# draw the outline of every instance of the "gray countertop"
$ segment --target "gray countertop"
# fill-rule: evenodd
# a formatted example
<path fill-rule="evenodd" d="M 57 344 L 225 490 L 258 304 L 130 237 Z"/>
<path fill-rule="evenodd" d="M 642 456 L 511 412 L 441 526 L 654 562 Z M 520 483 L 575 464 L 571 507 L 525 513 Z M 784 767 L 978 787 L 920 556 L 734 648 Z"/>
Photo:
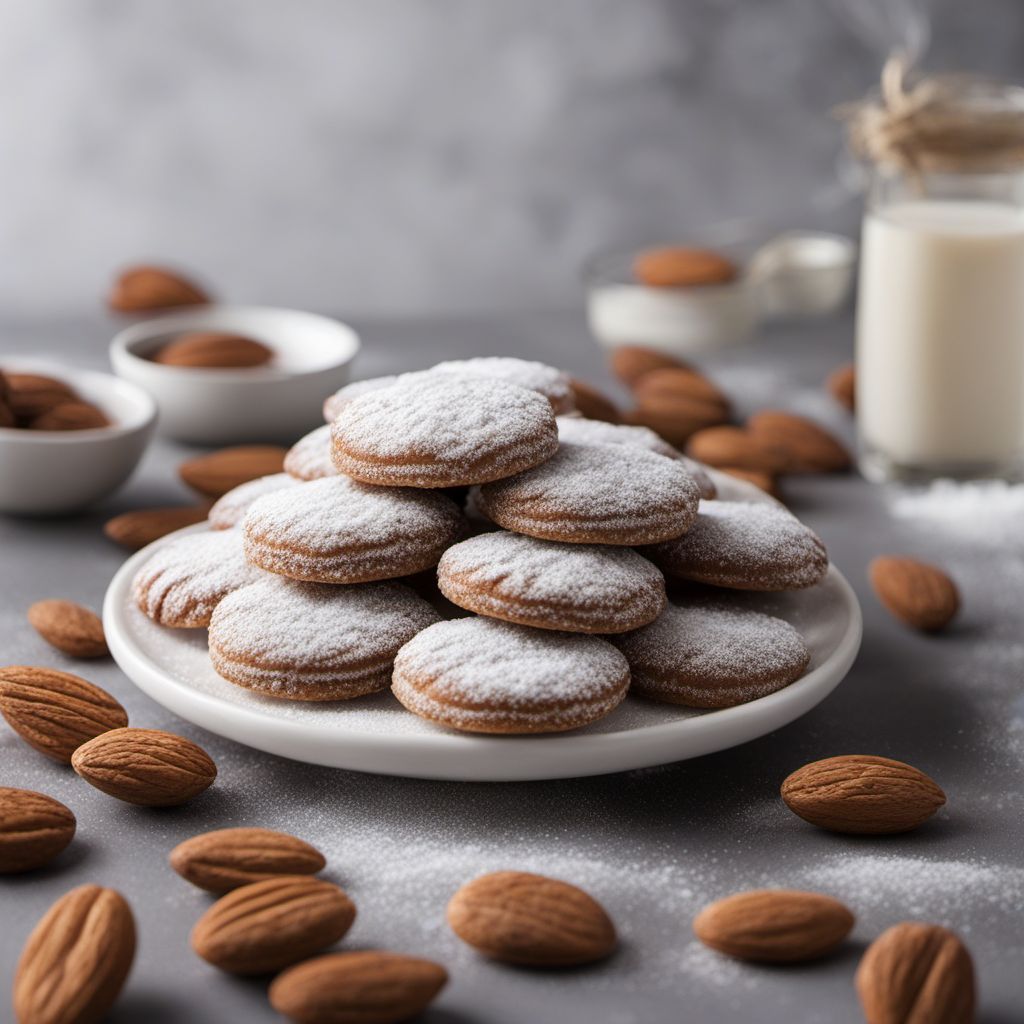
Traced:
<path fill-rule="evenodd" d="M 135 908 L 140 938 L 136 966 L 110 1020 L 215 1024 L 276 1020 L 262 982 L 221 975 L 189 951 L 188 931 L 211 900 L 171 872 L 166 855 L 179 840 L 212 828 L 248 824 L 284 829 L 314 842 L 329 858 L 328 876 L 346 887 L 360 910 L 346 947 L 381 947 L 430 956 L 447 964 L 452 981 L 425 1019 L 440 1024 L 588 1021 L 647 1024 L 681 1021 L 850 1022 L 861 1020 L 851 981 L 861 951 L 884 927 L 906 918 L 940 922 L 959 930 L 973 951 L 979 976 L 982 1020 L 994 1024 L 1024 1019 L 1024 793 L 1024 644 L 1021 639 L 1024 533 L 1006 519 L 1020 504 L 1018 491 L 969 488 L 919 494 L 867 485 L 855 475 L 787 481 L 790 507 L 817 530 L 860 596 L 865 616 L 864 648 L 848 679 L 823 704 L 796 723 L 744 747 L 693 761 L 601 778 L 526 784 L 459 784 L 387 778 L 313 767 L 259 753 L 191 727 L 141 694 L 110 661 L 74 663 L 48 648 L 25 623 L 25 608 L 36 599 L 60 596 L 99 608 L 108 581 L 125 556 L 100 531 L 106 518 L 129 508 L 187 500 L 173 469 L 190 451 L 159 441 L 124 491 L 83 517 L 49 521 L 0 519 L 0 662 L 50 665 L 79 673 L 108 689 L 127 707 L 133 724 L 179 731 L 203 744 L 220 766 L 217 786 L 184 808 L 158 811 L 122 805 L 26 747 L 9 729 L 0 726 L 0 783 L 44 791 L 67 803 L 79 818 L 77 840 L 48 869 L 1 880 L 0 1019 L 7 1019 L 11 975 L 25 936 L 54 899 L 75 885 L 94 881 L 120 889 Z M 622 948 L 608 963 L 568 973 L 538 973 L 487 963 L 453 937 L 444 924 L 444 904 L 458 885 L 483 870 L 536 869 L 580 884 L 605 904 L 621 931 Z M 918 832 L 902 837 L 857 840 L 820 832 L 790 815 L 777 796 L 782 777 L 809 760 L 852 751 L 897 757 L 930 773 L 948 792 L 947 808 Z M 809 966 L 780 970 L 740 965 L 704 950 L 691 938 L 691 917 L 706 901 L 761 885 L 815 889 L 844 898 L 859 918 L 852 938 L 838 955 Z M 494 319 L 366 324 L 357 376 L 423 366 L 446 356 L 505 353 L 543 359 L 610 386 L 578 315 L 547 314 Z M 847 419 L 820 388 L 823 375 L 850 352 L 849 321 L 776 329 L 753 344 L 705 361 L 743 409 L 787 405 L 849 430 Z M 913 553 L 943 563 L 960 582 L 965 608 L 954 629 L 939 637 L 913 635 L 884 614 L 866 586 L 865 564 L 881 551 Z M 2 352 L 54 353 L 74 363 L 102 366 L 108 324 L 98 321 L 6 325 Z"/>

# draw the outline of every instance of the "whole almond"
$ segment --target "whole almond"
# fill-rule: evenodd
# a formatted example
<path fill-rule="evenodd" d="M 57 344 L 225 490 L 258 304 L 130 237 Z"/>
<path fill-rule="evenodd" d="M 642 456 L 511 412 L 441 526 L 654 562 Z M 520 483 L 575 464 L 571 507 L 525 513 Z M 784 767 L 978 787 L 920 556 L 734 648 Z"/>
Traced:
<path fill-rule="evenodd" d="M 13 988 L 14 1012 L 19 1024 L 96 1024 L 103 1019 L 117 998 L 130 971 L 135 951 L 135 925 L 130 907 L 118 892 L 94 885 L 83 885 L 68 892 L 53 905 L 29 936 L 16 970 Z"/>
<path fill-rule="evenodd" d="M 0 712 L 14 731 L 34 749 L 61 763 L 70 764 L 75 750 L 99 734 L 128 725 L 128 716 L 121 704 L 103 689 L 75 675 L 53 669 L 30 666 L 7 666 L 0 669 Z"/>
<path fill-rule="evenodd" d="M 77 396 L 72 388 L 64 382 L 49 376 L 25 373 L 8 373 L 6 377 L 8 389 L 7 401 L 16 419 L 26 422 L 33 420 L 56 406 L 66 402 L 77 400 Z"/>
<path fill-rule="evenodd" d="M 490 958 L 516 964 L 546 967 L 581 965 L 603 959 L 614 950 L 617 940 L 614 925 L 601 905 L 581 889 L 562 881 L 531 873 L 504 871 L 481 876 L 458 890 L 447 907 L 447 919 L 452 929 L 464 941 Z"/>
<path fill-rule="evenodd" d="M 109 654 L 101 620 L 95 613 L 79 604 L 66 600 L 50 599 L 37 602 L 30 606 L 27 613 L 28 621 L 43 639 L 62 652 L 76 658 L 94 658 L 103 657 Z"/>
<path fill-rule="evenodd" d="M 200 888 L 215 893 L 223 893 L 247 884 L 282 875 L 312 875 L 324 868 L 326 861 L 322 854 L 309 844 L 291 835 L 267 829 L 239 827 L 212 831 L 195 836 L 181 843 L 171 851 L 170 860 L 172 868 L 185 879 Z"/>
<path fill-rule="evenodd" d="M 105 536 L 129 550 L 138 550 L 174 531 L 205 521 L 208 513 L 208 507 L 204 505 L 191 506 L 175 506 L 133 510 L 110 519 L 104 526 Z"/>
<path fill-rule="evenodd" d="M 264 365 L 273 358 L 272 350 L 259 341 L 238 334 L 210 331 L 198 331 L 184 334 L 165 344 L 153 355 L 153 361 L 166 365 L 190 368 L 243 368 Z"/>
<path fill-rule="evenodd" d="M 282 472 L 286 449 L 275 446 L 240 446 L 220 450 L 182 463 L 178 470 L 182 480 L 200 494 L 210 498 L 217 498 L 243 483 L 257 478 Z"/>
<path fill-rule="evenodd" d="M 304 959 L 335 942 L 347 933 L 356 915 L 356 907 L 340 888 L 326 881 L 303 875 L 274 877 L 235 889 L 219 899 L 199 920 L 192 931 L 191 945 L 200 957 L 223 970 L 238 974 L 260 974 L 275 971 Z"/>
<path fill-rule="evenodd" d="M 975 1018 L 975 983 L 972 959 L 967 949 L 954 933 L 940 926 L 915 922 L 904 922 L 889 928 L 869 946 L 858 967 L 855 982 L 867 1024 L 971 1024 Z"/>
<path fill-rule="evenodd" d="M 718 403 L 685 397 L 669 398 L 661 397 L 651 397 L 642 405 L 623 414 L 623 423 L 645 426 L 653 430 L 673 446 L 681 448 L 697 433 L 724 422 L 729 416 Z"/>
<path fill-rule="evenodd" d="M 746 427 L 754 436 L 772 443 L 786 452 L 785 473 L 822 473 L 843 471 L 849 468 L 852 461 L 846 448 L 825 429 L 808 418 L 782 411 L 767 410 L 750 417 Z"/>
<path fill-rule="evenodd" d="M 640 346 L 622 346 L 613 350 L 609 358 L 609 362 L 612 373 L 630 389 L 644 375 L 656 369 L 668 367 L 673 368 L 687 368 L 686 364 L 677 358 L 661 351 Z"/>
<path fill-rule="evenodd" d="M 777 479 L 772 474 L 762 471 L 729 466 L 717 467 L 718 471 L 732 477 L 752 484 L 773 497 L 779 498 L 779 491 Z"/>
<path fill-rule="evenodd" d="M 389 1024 L 410 1019 L 422 1013 L 446 984 L 449 976 L 443 966 L 428 960 L 382 951 L 359 951 L 323 955 L 290 968 L 274 979 L 269 990 L 270 1003 L 276 1011 L 299 1024 Z"/>
<path fill-rule="evenodd" d="M 653 400 L 662 399 L 688 399 L 704 402 L 718 406 L 722 412 L 723 418 L 728 418 L 730 411 L 730 401 L 717 385 L 698 371 L 686 368 L 659 368 L 644 375 L 633 384 L 633 394 L 638 406 L 651 405 Z"/>
<path fill-rule="evenodd" d="M 830 897 L 814 893 L 789 890 L 758 890 L 735 894 L 706 907 L 694 920 L 694 933 L 705 945 L 733 957 L 756 962 L 775 963 L 791 963 L 815 959 L 833 951 L 846 937 L 854 925 L 854 917 L 844 904 Z"/>
<path fill-rule="evenodd" d="M 761 471 L 773 475 L 785 470 L 788 462 L 788 455 L 785 449 L 770 439 L 757 436 L 742 428 L 731 426 L 712 426 L 693 435 L 686 447 L 687 455 L 714 467 L 724 466 Z"/>
<path fill-rule="evenodd" d="M 826 381 L 826 387 L 835 399 L 850 412 L 855 411 L 855 365 L 851 363 L 839 367 L 830 374 Z"/>
<path fill-rule="evenodd" d="M 945 628 L 957 613 L 960 603 L 958 590 L 952 579 L 938 567 L 911 558 L 900 556 L 878 556 L 869 565 L 869 577 L 874 591 L 887 610 L 904 623 L 916 629 L 932 632 Z"/>
<path fill-rule="evenodd" d="M 115 281 L 108 298 L 110 308 L 119 312 L 132 312 L 209 303 L 211 297 L 197 285 L 180 274 L 163 267 L 147 265 L 140 265 L 124 270 Z"/>
<path fill-rule="evenodd" d="M 735 264 L 720 254 L 706 249 L 678 246 L 669 246 L 645 250 L 637 255 L 633 265 L 634 275 L 639 282 L 654 287 L 695 287 L 728 283 L 738 277 L 738 269 Z"/>
<path fill-rule="evenodd" d="M 814 825 L 832 831 L 851 834 L 883 834 L 905 832 L 916 828 L 933 815 L 945 802 L 945 794 L 931 778 L 914 767 L 899 761 L 871 755 L 843 755 L 809 763 L 786 777 L 781 788 L 782 799 L 795 814 Z"/>
<path fill-rule="evenodd" d="M 172 806 L 184 803 L 206 790 L 216 779 L 216 765 L 201 747 L 183 737 L 165 731 L 133 728 L 120 728 L 103 733 L 77 749 L 72 758 L 72 767 L 86 781 L 103 792 L 129 803 L 145 806 Z"/>
<path fill-rule="evenodd" d="M 573 378 L 570 383 L 576 409 L 585 418 L 614 423 L 620 422 L 620 414 L 615 404 L 598 389 L 586 382 Z"/>
<path fill-rule="evenodd" d="M 0 874 L 20 873 L 40 867 L 48 863 L 67 847 L 75 834 L 76 822 L 74 814 L 63 804 L 50 796 L 30 790 L 0 787 Z"/>
<path fill-rule="evenodd" d="M 31 430 L 54 431 L 67 431 L 106 428 L 112 423 L 103 411 L 91 403 L 78 401 L 60 403 L 27 424 Z"/>

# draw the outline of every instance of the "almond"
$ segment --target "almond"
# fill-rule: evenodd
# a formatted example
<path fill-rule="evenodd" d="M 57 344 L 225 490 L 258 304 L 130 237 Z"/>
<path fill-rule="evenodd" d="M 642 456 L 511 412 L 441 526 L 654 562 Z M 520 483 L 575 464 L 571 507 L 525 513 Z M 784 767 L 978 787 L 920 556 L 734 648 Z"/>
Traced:
<path fill-rule="evenodd" d="M 954 933 L 940 926 L 916 922 L 904 922 L 889 928 L 869 946 L 858 967 L 855 983 L 867 1024 L 971 1024 L 975 1018 L 975 980 L 972 959 L 967 949 Z"/>
<path fill-rule="evenodd" d="M 752 484 L 773 497 L 779 498 L 779 492 L 777 480 L 774 475 L 763 471 L 730 466 L 718 467 L 718 471 L 732 477 Z"/>
<path fill-rule="evenodd" d="M 6 377 L 9 393 L 7 400 L 14 415 L 19 421 L 30 421 L 40 416 L 59 404 L 77 400 L 77 396 L 72 388 L 64 382 L 48 376 L 24 373 L 8 373 Z"/>
<path fill-rule="evenodd" d="M 16 970 L 13 987 L 14 1013 L 20 1024 L 93 1024 L 103 1019 L 117 998 L 130 971 L 135 951 L 135 926 L 130 906 L 118 892 L 94 885 L 83 885 L 68 892 L 54 904 L 33 930 L 24 948 Z"/>
<path fill-rule="evenodd" d="M 899 556 L 878 556 L 869 565 L 869 577 L 873 588 L 880 601 L 894 616 L 909 626 L 924 631 L 938 631 L 947 626 L 957 613 L 960 603 L 958 590 L 952 579 L 938 567 L 911 558 Z"/>
<path fill-rule="evenodd" d="M 206 520 L 209 508 L 204 505 L 193 506 L 176 506 L 134 510 L 124 513 L 109 520 L 104 527 L 104 533 L 111 540 L 130 550 L 137 550 L 170 533 Z"/>
<path fill-rule="evenodd" d="M 871 755 L 843 755 L 812 762 L 789 775 L 782 784 L 781 795 L 788 807 L 801 818 L 821 828 L 847 834 L 881 834 L 905 832 L 915 828 L 932 816 L 945 802 L 945 794 L 932 779 L 914 767 L 899 761 Z"/>
<path fill-rule="evenodd" d="M 814 893 L 789 890 L 757 890 L 736 894 L 709 905 L 694 920 L 694 933 L 705 945 L 733 957 L 756 962 L 775 963 L 792 963 L 818 958 L 835 949 L 851 931 L 855 918 L 844 904 L 830 897 Z"/>
<path fill-rule="evenodd" d="M 275 971 L 304 959 L 335 942 L 347 933 L 355 918 L 356 908 L 346 894 L 332 883 L 307 876 L 279 876 L 237 888 L 221 898 L 199 919 L 191 934 L 192 947 L 200 957 L 223 970 L 238 974 L 260 974 Z"/>
<path fill-rule="evenodd" d="M 322 854 L 312 846 L 293 836 L 268 829 L 240 827 L 217 830 L 195 836 L 179 844 L 170 854 L 171 867 L 181 876 L 201 889 L 216 893 L 223 893 L 247 884 L 282 875 L 312 875 L 324 868 L 326 861 Z"/>
<path fill-rule="evenodd" d="M 570 383 L 576 409 L 585 418 L 613 423 L 620 423 L 620 414 L 614 403 L 595 387 L 583 381 L 573 378 Z"/>
<path fill-rule="evenodd" d="M 43 639 L 62 652 L 76 658 L 92 658 L 103 657 L 109 654 L 101 620 L 94 612 L 74 602 L 57 599 L 38 601 L 29 607 L 27 615 L 28 621 Z"/>
<path fill-rule="evenodd" d="M 275 446 L 240 446 L 224 449 L 186 461 L 179 468 L 179 474 L 184 482 L 202 495 L 211 498 L 217 498 L 243 483 L 257 478 L 282 472 L 286 449 Z"/>
<path fill-rule="evenodd" d="M 223 332 L 208 331 L 186 333 L 163 345 L 152 357 L 155 362 L 167 365 L 189 368 L 243 368 L 264 365 L 273 358 L 272 350 L 260 342 L 240 335 Z"/>
<path fill-rule="evenodd" d="M 821 426 L 804 417 L 783 411 L 767 410 L 752 416 L 747 423 L 747 428 L 753 435 L 776 445 L 786 453 L 785 473 L 820 473 L 835 472 L 849 469 L 851 462 L 850 454 L 841 443 Z"/>
<path fill-rule="evenodd" d="M 659 368 L 644 375 L 633 385 L 633 394 L 637 404 L 643 407 L 661 399 L 671 400 L 688 399 L 699 401 L 718 406 L 721 410 L 723 419 L 727 419 L 731 412 L 729 399 L 718 386 L 698 371 L 681 368 Z"/>
<path fill-rule="evenodd" d="M 103 792 L 129 803 L 145 806 L 171 806 L 183 804 L 205 790 L 214 782 L 217 772 L 215 764 L 201 747 L 183 737 L 165 731 L 134 728 L 119 728 L 101 734 L 78 748 L 72 758 L 72 767 L 86 781 Z"/>
<path fill-rule="evenodd" d="M 601 905 L 581 889 L 562 881 L 535 874 L 503 870 L 482 876 L 458 889 L 448 905 L 447 918 L 452 929 L 461 939 L 490 958 L 516 964 L 547 967 L 580 965 L 603 959 L 614 950 L 617 940 L 614 925 Z"/>
<path fill-rule="evenodd" d="M 669 443 L 682 448 L 695 433 L 724 422 L 729 417 L 719 404 L 699 399 L 652 397 L 636 409 L 623 413 L 623 421 L 630 424 L 645 426 L 653 430 Z"/>
<path fill-rule="evenodd" d="M 324 955 L 290 968 L 274 979 L 269 990 L 270 1001 L 275 1010 L 299 1024 L 391 1024 L 416 1017 L 426 1009 L 447 982 L 449 976 L 443 966 L 428 960 L 382 951 L 359 951 Z"/>
<path fill-rule="evenodd" d="M 640 346 L 622 346 L 613 350 L 609 358 L 610 367 L 613 374 L 628 387 L 632 387 L 641 377 L 656 369 L 663 368 L 688 368 L 684 362 L 664 352 Z"/>
<path fill-rule="evenodd" d="M 787 452 L 775 442 L 766 438 L 757 436 L 742 428 L 731 426 L 715 426 L 698 431 L 689 441 L 686 450 L 691 457 L 714 467 L 726 466 L 774 474 L 784 471 L 788 461 Z"/>
<path fill-rule="evenodd" d="M 128 725 L 128 716 L 121 704 L 104 690 L 75 675 L 53 669 L 30 666 L 8 666 L 0 669 L 0 712 L 14 731 L 37 751 L 61 763 L 70 764 L 75 750 L 86 742 L 107 731 Z"/>
<path fill-rule="evenodd" d="M 833 397 L 850 412 L 855 411 L 855 365 L 851 363 L 839 367 L 830 374 L 826 381 L 826 387 Z"/>
<path fill-rule="evenodd" d="M 729 283 L 739 275 L 735 264 L 720 254 L 706 249 L 678 246 L 668 246 L 641 251 L 636 257 L 633 264 L 634 275 L 639 282 L 652 287 L 694 287 Z"/>
<path fill-rule="evenodd" d="M 0 874 L 20 873 L 40 867 L 49 862 L 68 846 L 75 834 L 76 824 L 75 816 L 66 806 L 50 796 L 30 790 L 0 787 Z"/>
<path fill-rule="evenodd" d="M 111 422 L 103 411 L 91 403 L 78 401 L 60 403 L 28 423 L 29 428 L 34 430 L 59 431 L 98 429 L 110 426 Z"/>
<path fill-rule="evenodd" d="M 115 281 L 108 298 L 110 308 L 119 312 L 131 312 L 182 306 L 205 304 L 211 300 L 204 290 L 180 274 L 162 267 L 141 265 L 124 270 Z"/>

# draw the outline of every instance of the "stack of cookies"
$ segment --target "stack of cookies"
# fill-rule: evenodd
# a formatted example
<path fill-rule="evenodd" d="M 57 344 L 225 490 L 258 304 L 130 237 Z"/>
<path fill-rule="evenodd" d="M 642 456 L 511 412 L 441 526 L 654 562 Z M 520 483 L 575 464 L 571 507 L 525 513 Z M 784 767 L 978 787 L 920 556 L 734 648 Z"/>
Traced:
<path fill-rule="evenodd" d="M 631 689 L 644 697 L 699 708 L 724 707 L 755 699 L 799 679 L 810 660 L 804 641 L 788 622 L 749 609 L 732 591 L 796 590 L 821 581 L 829 563 L 820 540 L 779 504 L 717 501 L 711 475 L 646 428 L 588 420 L 574 412 L 570 378 L 552 367 L 511 358 L 447 361 L 430 370 L 350 384 L 325 402 L 327 423 L 290 449 L 283 473 L 249 482 L 222 497 L 210 512 L 211 532 L 175 538 L 157 548 L 135 578 L 135 601 L 147 616 L 166 627 L 209 627 L 210 658 L 220 676 L 268 697 L 308 701 L 342 701 L 388 687 L 409 711 L 453 729 L 487 733 L 543 733 L 578 728 L 611 712 Z M 685 583 L 669 603 L 666 576 Z"/>

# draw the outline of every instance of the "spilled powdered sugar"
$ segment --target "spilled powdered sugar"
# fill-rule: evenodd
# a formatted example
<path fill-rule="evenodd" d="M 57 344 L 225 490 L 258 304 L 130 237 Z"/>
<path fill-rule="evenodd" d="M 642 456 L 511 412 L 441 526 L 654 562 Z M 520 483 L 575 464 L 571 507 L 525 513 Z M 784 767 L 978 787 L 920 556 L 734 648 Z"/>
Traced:
<path fill-rule="evenodd" d="M 331 433 L 329 424 L 314 430 L 303 437 L 287 452 L 283 463 L 285 472 L 295 478 L 306 481 L 339 474 L 331 459 Z"/>
<path fill-rule="evenodd" d="M 215 502 L 211 508 L 208 517 L 211 526 L 217 530 L 230 528 L 240 522 L 253 502 L 267 494 L 296 485 L 299 481 L 287 473 L 281 473 L 254 479 L 232 489 Z"/>

